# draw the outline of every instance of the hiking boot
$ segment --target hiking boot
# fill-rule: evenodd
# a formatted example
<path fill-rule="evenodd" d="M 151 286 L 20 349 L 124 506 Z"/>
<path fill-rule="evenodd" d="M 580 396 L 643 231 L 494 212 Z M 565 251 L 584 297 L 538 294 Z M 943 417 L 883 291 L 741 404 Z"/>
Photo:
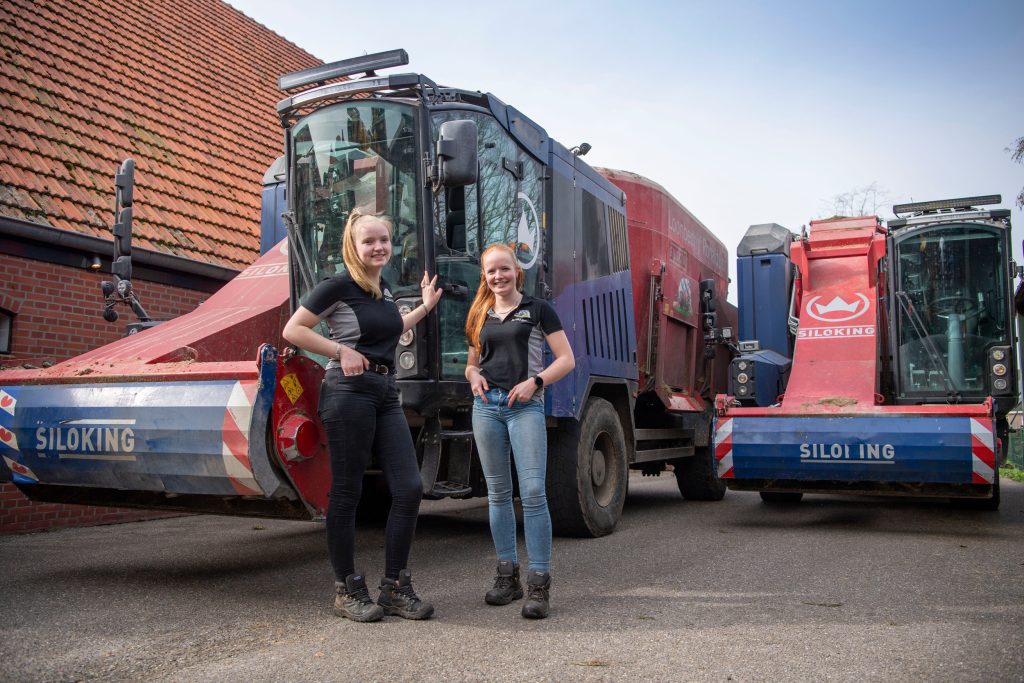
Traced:
<path fill-rule="evenodd" d="M 551 578 L 548 572 L 530 569 L 527 576 L 528 597 L 522 609 L 522 616 L 526 618 L 535 619 L 547 618 L 549 611 L 549 595 L 551 583 Z"/>
<path fill-rule="evenodd" d="M 498 564 L 493 588 L 485 594 L 485 603 L 492 605 L 506 605 L 516 599 L 521 599 L 524 594 L 520 580 L 520 567 L 507 560 L 501 560 Z"/>
<path fill-rule="evenodd" d="M 351 574 L 345 578 L 345 582 L 336 582 L 336 596 L 333 609 L 336 616 L 343 617 L 358 622 L 372 622 L 379 621 L 384 613 L 383 609 L 372 601 L 367 588 L 364 576 L 357 574 Z"/>
<path fill-rule="evenodd" d="M 397 580 L 382 578 L 380 584 L 380 593 L 377 602 L 386 615 L 399 616 L 406 619 L 418 620 L 428 618 L 435 612 L 432 604 L 422 601 L 416 594 L 411 584 L 411 573 L 406 569 L 402 569 Z"/>

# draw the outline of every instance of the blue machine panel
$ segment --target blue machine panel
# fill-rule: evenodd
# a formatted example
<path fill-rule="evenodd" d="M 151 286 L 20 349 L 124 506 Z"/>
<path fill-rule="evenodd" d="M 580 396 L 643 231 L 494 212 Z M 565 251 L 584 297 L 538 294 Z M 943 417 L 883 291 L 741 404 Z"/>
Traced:
<path fill-rule="evenodd" d="M 788 257 L 783 254 L 763 254 L 737 258 L 737 267 L 740 316 L 738 326 L 739 340 L 758 340 L 761 349 L 774 352 L 787 359 L 792 357 L 791 339 L 788 328 L 788 313 L 792 266 Z M 755 398 L 758 406 L 768 406 L 773 404 L 784 389 L 780 382 L 780 366 L 754 358 L 756 370 Z"/>
<path fill-rule="evenodd" d="M 261 221 L 260 254 L 264 254 L 288 236 L 281 214 L 286 210 L 286 201 L 285 197 L 286 187 L 284 181 L 273 184 L 265 185 L 262 191 L 261 210 Z"/>
<path fill-rule="evenodd" d="M 752 417 L 733 418 L 731 428 L 731 466 L 736 479 L 776 479 L 818 481 L 869 481 L 970 484 L 979 459 L 973 454 L 972 419 L 964 417 L 913 417 L 764 418 Z M 721 456 L 716 444 L 716 455 Z"/>
<path fill-rule="evenodd" d="M 768 254 L 737 258 L 738 293 L 740 317 L 738 326 L 739 340 L 759 340 L 761 348 L 771 350 L 785 356 L 790 356 L 790 339 L 788 329 L 788 312 L 791 277 L 791 263 L 784 254 Z"/>
<path fill-rule="evenodd" d="M 637 380 L 637 370 L 635 361 L 636 345 L 636 333 L 630 271 L 622 272 L 565 287 L 552 303 L 564 325 L 568 319 L 577 323 L 566 330 L 576 361 L 576 383 L 558 382 L 550 390 L 554 408 L 550 414 L 557 416 L 578 416 L 592 375 Z M 575 395 L 570 395 L 570 387 L 574 387 Z"/>
<path fill-rule="evenodd" d="M 78 385 L 35 385 L 0 388 L 0 455 L 19 484 L 39 483 L 191 494 L 262 494 L 249 465 L 248 444 L 253 412 L 253 397 L 236 381 L 205 381 Z"/>

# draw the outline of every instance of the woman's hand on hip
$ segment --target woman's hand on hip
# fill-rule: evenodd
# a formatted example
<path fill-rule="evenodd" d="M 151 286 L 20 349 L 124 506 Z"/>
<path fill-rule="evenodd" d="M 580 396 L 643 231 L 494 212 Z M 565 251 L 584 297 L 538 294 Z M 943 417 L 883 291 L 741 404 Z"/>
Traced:
<path fill-rule="evenodd" d="M 339 359 L 343 373 L 346 376 L 360 375 L 368 368 L 369 364 L 368 360 L 359 352 L 351 348 L 344 345 L 340 345 Z"/>
<path fill-rule="evenodd" d="M 513 407 L 516 401 L 525 403 L 531 400 L 538 387 L 532 377 L 514 386 L 509 393 L 509 407 Z"/>

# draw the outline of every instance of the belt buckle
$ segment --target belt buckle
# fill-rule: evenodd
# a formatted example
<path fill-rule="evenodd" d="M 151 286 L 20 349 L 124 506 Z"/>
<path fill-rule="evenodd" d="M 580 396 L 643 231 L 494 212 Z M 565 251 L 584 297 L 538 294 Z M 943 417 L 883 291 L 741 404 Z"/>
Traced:
<path fill-rule="evenodd" d="M 385 375 L 385 376 L 389 374 L 389 368 L 385 365 L 379 364 L 375 364 L 375 370 L 378 374 Z"/>

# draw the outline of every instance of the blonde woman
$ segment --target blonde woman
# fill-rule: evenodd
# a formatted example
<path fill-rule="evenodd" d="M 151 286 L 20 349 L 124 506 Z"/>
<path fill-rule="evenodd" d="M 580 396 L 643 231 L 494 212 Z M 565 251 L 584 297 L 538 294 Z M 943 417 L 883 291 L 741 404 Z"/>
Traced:
<path fill-rule="evenodd" d="M 328 436 L 332 477 L 327 516 L 328 548 L 336 579 L 335 614 L 359 622 L 378 621 L 385 614 L 411 619 L 425 619 L 433 614 L 433 605 L 420 599 L 413 589 L 408 564 L 422 492 L 415 450 L 394 379 L 394 355 L 399 336 L 425 318 L 442 294 L 425 272 L 421 284 L 422 304 L 402 317 L 381 272 L 392 256 L 392 220 L 384 214 L 373 215 L 352 211 L 344 231 L 342 253 L 347 272 L 320 282 L 304 299 L 283 330 L 284 339 L 306 351 L 330 357 L 321 391 L 319 412 Z M 393 499 L 386 528 L 385 569 L 376 603 L 370 596 L 363 575 L 355 570 L 354 549 L 355 517 L 364 475 L 372 455 L 376 457 Z M 326 319 L 331 338 L 324 338 L 313 329 Z"/>
<path fill-rule="evenodd" d="M 529 594 L 521 612 L 524 618 L 545 618 L 549 612 L 550 590 L 551 523 L 545 491 L 547 446 L 543 398 L 544 388 L 570 373 L 575 365 L 571 346 L 554 309 L 546 302 L 523 293 L 524 273 L 513 250 L 505 245 L 492 245 L 481 256 L 482 273 L 479 288 L 467 318 L 466 331 L 470 346 L 466 375 L 474 395 L 473 426 L 474 436 L 488 490 L 490 527 L 498 561 L 494 587 L 485 594 L 487 604 L 504 605 L 524 596 L 517 554 L 515 517 L 512 500 L 511 457 L 515 457 L 523 515 L 528 564 L 527 587 Z M 556 358 L 547 368 L 542 365 L 545 340 Z"/>

